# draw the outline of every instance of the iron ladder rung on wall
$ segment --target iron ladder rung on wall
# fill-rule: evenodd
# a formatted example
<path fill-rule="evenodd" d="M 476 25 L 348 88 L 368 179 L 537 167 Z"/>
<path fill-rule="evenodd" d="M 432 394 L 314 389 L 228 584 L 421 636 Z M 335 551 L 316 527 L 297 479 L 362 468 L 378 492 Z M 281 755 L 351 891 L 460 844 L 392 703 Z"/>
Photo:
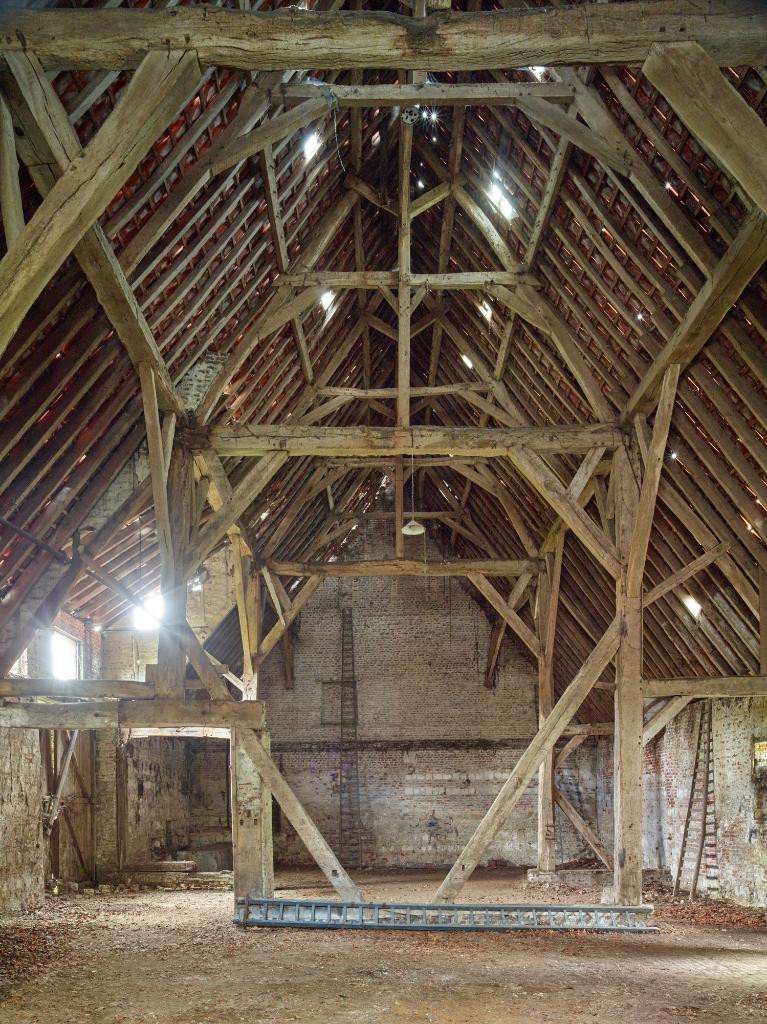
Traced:
<path fill-rule="evenodd" d="M 341 610 L 341 675 L 339 761 L 338 779 L 339 787 L 339 842 L 337 852 L 342 863 L 351 868 L 362 866 L 364 859 L 362 817 L 360 802 L 359 757 L 357 746 L 357 725 L 358 715 L 354 655 L 354 643 L 352 609 L 345 605 Z"/>
<path fill-rule="evenodd" d="M 360 904 L 336 901 L 287 900 L 251 897 L 237 899 L 234 923 L 246 927 L 286 927 L 363 930 L 389 929 L 408 930 L 463 931 L 578 930 L 632 932 L 657 932 L 657 928 L 649 924 L 647 919 L 653 908 L 649 905 L 633 907 L 601 905 L 495 905 L 491 904 L 465 905 L 431 904 L 369 903 Z"/>

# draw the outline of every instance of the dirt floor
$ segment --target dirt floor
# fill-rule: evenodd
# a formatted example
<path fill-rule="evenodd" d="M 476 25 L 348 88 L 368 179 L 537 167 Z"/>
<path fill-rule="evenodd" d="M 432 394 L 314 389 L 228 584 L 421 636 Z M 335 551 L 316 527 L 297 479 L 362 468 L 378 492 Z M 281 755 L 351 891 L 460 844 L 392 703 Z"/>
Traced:
<path fill-rule="evenodd" d="M 0 927 L 0 1023 L 5 1024 L 65 1024 L 86 1022 L 144 1024 L 271 1024 L 275 1022 L 436 1022 L 440 1024 L 511 1024 L 515 1022 L 700 1022 L 767 1021 L 767 914 L 704 901 L 692 905 L 673 901 L 657 886 L 647 894 L 655 903 L 660 935 L 622 935 L 567 933 L 366 933 L 233 928 L 231 892 L 162 891 L 50 897 L 44 910 Z M 599 902 L 599 892 L 528 885 L 522 872 L 479 871 L 465 890 L 465 902 Z M 370 899 L 429 901 L 440 876 L 423 872 L 359 874 L 359 881 Z M 282 894 L 309 897 L 330 892 L 309 872 L 279 875 Z"/>

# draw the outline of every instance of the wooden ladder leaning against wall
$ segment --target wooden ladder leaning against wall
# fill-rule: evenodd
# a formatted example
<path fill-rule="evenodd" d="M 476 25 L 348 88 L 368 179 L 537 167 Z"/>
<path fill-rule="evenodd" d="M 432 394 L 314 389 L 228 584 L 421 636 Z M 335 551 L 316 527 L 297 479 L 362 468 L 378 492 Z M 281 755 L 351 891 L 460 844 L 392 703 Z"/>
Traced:
<path fill-rule="evenodd" d="M 686 861 L 693 856 L 689 888 L 689 900 L 695 899 L 702 865 L 705 871 L 705 895 L 716 897 L 719 893 L 719 871 L 716 838 L 717 833 L 713 747 L 712 700 L 700 701 L 700 710 L 698 718 L 696 750 L 681 846 L 674 879 L 673 896 L 678 895 L 686 870 Z"/>

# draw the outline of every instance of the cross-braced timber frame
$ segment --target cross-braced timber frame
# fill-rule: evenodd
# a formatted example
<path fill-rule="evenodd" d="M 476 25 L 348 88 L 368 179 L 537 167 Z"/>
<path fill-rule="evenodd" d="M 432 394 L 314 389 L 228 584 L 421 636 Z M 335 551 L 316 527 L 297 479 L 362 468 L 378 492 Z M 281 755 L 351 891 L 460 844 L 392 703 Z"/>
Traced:
<path fill-rule="evenodd" d="M 33 633 L 63 608 L 106 625 L 161 585 L 169 609 L 153 678 L 145 685 L 93 680 L 78 693 L 88 702 L 0 707 L 0 726 L 142 727 L 231 728 L 246 803 L 252 771 L 289 804 L 291 798 L 254 726 L 259 666 L 279 642 L 288 652 L 291 625 L 330 573 L 409 575 L 401 530 L 411 470 L 421 513 L 443 529 L 452 557 L 418 571 L 466 577 L 495 619 L 488 655 L 488 686 L 506 628 L 514 631 L 538 664 L 540 729 L 442 885 L 438 899 L 453 900 L 538 773 L 539 868 L 554 868 L 556 806 L 613 870 L 616 903 L 641 903 L 641 750 L 692 698 L 763 694 L 767 672 L 766 316 L 761 269 L 767 255 L 766 12 L 750 0 L 576 5 L 521 12 L 479 0 L 454 13 L 435 1 L 371 12 L 339 0 L 315 0 L 312 11 L 243 2 L 211 7 L 4 10 L 0 15 L 0 204 L 4 233 L 0 295 L 2 575 L 0 672 L 6 673 Z M 556 768 L 587 732 L 608 727 L 615 737 L 615 839 L 609 852 L 556 787 Z M 212 551 L 226 543 L 233 549 L 237 603 L 204 650 L 186 621 L 186 583 Z M 372 508 L 382 475 L 394 482 L 393 559 L 382 566 L 330 560 Z M 98 501 L 146 444 L 151 473 L 110 517 L 90 529 Z M 346 900 L 360 895 L 302 809 L 290 804 L 307 844 Z M 243 838 L 236 842 L 239 895 L 270 886 Z M 4 680 L 3 696 L 58 696 L 56 680 Z M 696 623 L 682 601 L 681 585 L 705 607 Z M 190 401 L 186 382 L 198 371 L 206 387 Z M 316 157 L 303 156 L 309 132 Z"/>

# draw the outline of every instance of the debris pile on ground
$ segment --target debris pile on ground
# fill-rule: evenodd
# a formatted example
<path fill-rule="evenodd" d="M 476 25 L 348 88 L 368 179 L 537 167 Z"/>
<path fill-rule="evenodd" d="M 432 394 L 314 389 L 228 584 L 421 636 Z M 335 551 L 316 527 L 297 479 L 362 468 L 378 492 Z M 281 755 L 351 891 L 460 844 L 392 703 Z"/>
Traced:
<path fill-rule="evenodd" d="M 645 887 L 644 896 L 645 902 L 654 904 L 653 920 L 657 923 L 674 922 L 748 930 L 763 931 L 767 930 L 767 908 L 754 908 L 744 907 L 722 899 L 708 899 L 704 896 L 696 896 L 695 900 L 690 901 L 687 893 L 680 893 L 676 898 L 672 895 L 670 887 L 654 884 Z"/>
<path fill-rule="evenodd" d="M 16 984 L 47 967 L 58 957 L 62 955 L 62 950 L 68 945 L 73 929 L 66 924 L 51 924 L 45 928 L 38 926 L 0 926 L 0 1000 Z"/>

